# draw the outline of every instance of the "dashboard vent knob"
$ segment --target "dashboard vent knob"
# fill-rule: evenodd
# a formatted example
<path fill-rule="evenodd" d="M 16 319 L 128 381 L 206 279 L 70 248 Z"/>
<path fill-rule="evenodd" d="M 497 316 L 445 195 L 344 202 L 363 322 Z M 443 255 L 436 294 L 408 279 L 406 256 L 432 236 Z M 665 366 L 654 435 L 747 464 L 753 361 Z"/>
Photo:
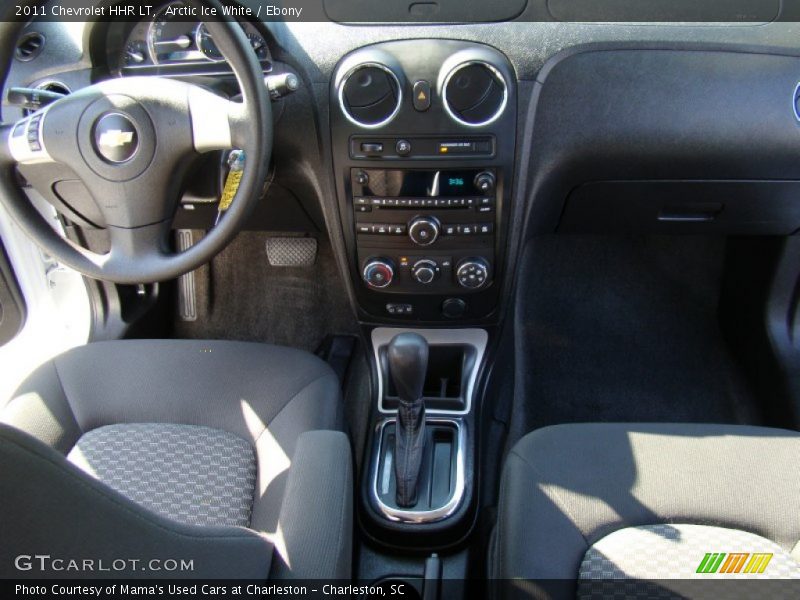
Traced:
<path fill-rule="evenodd" d="M 377 128 L 387 124 L 392 120 L 399 110 L 402 99 L 401 87 L 397 76 L 386 66 L 376 63 L 360 64 L 347 73 L 343 79 L 339 89 L 339 99 L 341 107 L 344 113 L 351 122 L 365 128 Z"/>
<path fill-rule="evenodd" d="M 477 127 L 487 125 L 498 119 L 507 105 L 507 85 L 501 73 L 495 68 L 487 63 L 476 61 L 459 64 L 447 74 L 443 88 L 443 96 L 445 109 L 454 120 L 466 126 Z"/>
<path fill-rule="evenodd" d="M 45 45 L 45 38 L 41 33 L 35 32 L 29 32 L 20 39 L 16 47 L 15 56 L 19 61 L 27 62 L 36 58 L 42 51 Z"/>

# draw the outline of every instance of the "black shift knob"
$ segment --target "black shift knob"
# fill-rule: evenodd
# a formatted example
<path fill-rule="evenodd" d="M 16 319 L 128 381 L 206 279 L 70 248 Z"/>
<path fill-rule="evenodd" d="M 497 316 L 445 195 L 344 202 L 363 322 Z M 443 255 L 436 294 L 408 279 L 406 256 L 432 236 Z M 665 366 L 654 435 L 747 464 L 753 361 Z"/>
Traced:
<path fill-rule="evenodd" d="M 419 400 L 422 396 L 428 361 L 428 343 L 423 337 L 415 333 L 403 333 L 395 336 L 391 341 L 388 348 L 388 356 L 389 370 L 399 398 L 401 402 L 411 403 Z"/>

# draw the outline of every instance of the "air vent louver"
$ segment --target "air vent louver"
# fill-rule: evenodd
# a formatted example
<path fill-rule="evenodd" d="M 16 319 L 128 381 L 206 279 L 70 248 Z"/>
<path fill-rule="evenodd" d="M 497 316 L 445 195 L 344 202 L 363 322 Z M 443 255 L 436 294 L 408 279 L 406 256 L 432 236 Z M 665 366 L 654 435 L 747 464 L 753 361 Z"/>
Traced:
<path fill-rule="evenodd" d="M 349 72 L 341 83 L 339 97 L 341 107 L 347 117 L 353 122 L 363 127 L 376 128 L 387 124 L 395 115 L 399 109 L 401 102 L 401 90 L 399 82 L 395 74 L 385 66 L 376 63 L 360 65 Z"/>
<path fill-rule="evenodd" d="M 17 44 L 15 55 L 18 60 L 25 62 L 35 59 L 43 50 L 45 43 L 45 38 L 41 33 L 35 32 L 31 32 L 24 35 Z"/>
<path fill-rule="evenodd" d="M 502 114 L 507 102 L 507 94 L 506 83 L 499 71 L 490 65 L 482 62 L 468 62 L 455 67 L 447 76 L 444 87 L 444 100 L 446 109 L 452 118 L 462 124 L 475 127 L 486 125 L 494 121 Z"/>

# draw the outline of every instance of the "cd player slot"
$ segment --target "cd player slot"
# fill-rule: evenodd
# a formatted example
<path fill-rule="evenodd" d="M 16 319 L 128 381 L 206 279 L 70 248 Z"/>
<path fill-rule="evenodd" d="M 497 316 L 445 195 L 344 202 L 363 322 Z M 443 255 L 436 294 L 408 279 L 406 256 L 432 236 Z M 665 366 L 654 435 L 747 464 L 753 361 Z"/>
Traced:
<path fill-rule="evenodd" d="M 353 201 L 354 207 L 367 206 L 374 208 L 389 209 L 412 209 L 429 208 L 449 210 L 472 209 L 476 207 L 493 205 L 493 197 L 447 198 L 392 198 L 370 197 L 354 197 Z"/>

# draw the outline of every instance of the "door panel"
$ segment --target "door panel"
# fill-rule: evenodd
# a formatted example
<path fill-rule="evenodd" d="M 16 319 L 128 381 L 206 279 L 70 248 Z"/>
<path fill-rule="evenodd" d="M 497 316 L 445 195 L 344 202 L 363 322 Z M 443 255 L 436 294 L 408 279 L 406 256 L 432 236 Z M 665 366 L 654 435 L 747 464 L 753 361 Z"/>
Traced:
<path fill-rule="evenodd" d="M 5 249 L 0 240 L 0 346 L 4 345 L 15 337 L 20 331 L 25 323 L 26 307 L 14 273 L 7 256 Z"/>

